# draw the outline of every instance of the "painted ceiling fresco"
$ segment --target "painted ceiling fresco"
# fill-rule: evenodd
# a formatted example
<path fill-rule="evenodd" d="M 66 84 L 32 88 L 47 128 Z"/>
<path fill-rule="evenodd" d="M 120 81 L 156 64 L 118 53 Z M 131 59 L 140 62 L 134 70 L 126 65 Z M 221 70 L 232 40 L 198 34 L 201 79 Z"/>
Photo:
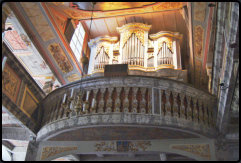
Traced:
<path fill-rule="evenodd" d="M 12 30 L 8 31 L 5 32 L 5 35 L 3 40 L 9 47 L 20 62 L 34 79 L 35 79 L 41 88 L 45 85 L 44 84 L 49 77 L 50 79 L 53 75 L 52 71 L 50 70 L 48 66 L 39 53 L 36 49 L 32 42 L 30 40 L 26 33 L 23 29 L 18 21 L 15 16 L 10 17 L 12 18 L 8 18 L 6 22 L 7 26 L 12 28 Z"/>
<path fill-rule="evenodd" d="M 211 54 L 207 52 L 210 44 L 210 38 L 211 28 L 213 16 L 214 11 L 213 13 L 214 8 L 210 7 L 208 7 L 209 2 L 193 2 L 192 5 L 193 11 L 192 9 L 193 19 L 192 21 L 193 25 L 193 37 L 194 43 L 193 41 L 194 49 L 194 59 L 195 79 L 195 86 L 207 90 L 208 80 L 207 72 L 206 68 L 207 60 L 207 56 Z"/>
<path fill-rule="evenodd" d="M 98 2 L 95 4 L 96 8 L 92 16 L 92 9 L 88 11 L 89 7 L 92 4 L 89 2 L 84 3 L 80 2 L 77 2 L 77 4 L 72 2 L 66 3 L 67 2 L 61 3 L 50 3 L 49 1 L 48 5 L 62 11 L 62 12 L 70 18 L 77 19 L 90 19 L 91 17 L 96 18 L 100 18 L 117 16 L 133 14 L 149 13 L 150 12 L 164 11 L 178 9 L 182 8 L 187 3 L 185 2 L 110 2 Z"/>
<path fill-rule="evenodd" d="M 104 11 L 119 10 L 124 9 L 139 8 L 150 5 L 157 3 L 158 2 L 95 2 L 94 9 L 96 11 Z M 91 2 L 70 2 L 70 6 L 72 6 L 74 8 L 82 10 L 92 10 L 93 7 L 92 6 Z"/>
<path fill-rule="evenodd" d="M 80 65 L 74 55 L 66 41 L 63 37 L 64 30 L 66 22 L 65 16 L 59 16 L 61 15 L 53 16 L 49 11 L 43 3 L 39 2 L 35 3 L 31 2 L 18 2 L 16 3 L 10 3 L 10 6 L 15 14 L 18 15 L 18 18 L 23 26 L 24 29 L 27 30 L 28 35 L 33 35 L 32 39 L 31 39 L 40 53 L 43 58 L 46 62 L 46 63 L 43 62 L 39 63 L 41 66 L 40 70 L 48 66 L 61 84 L 66 84 L 76 79 L 80 79 L 82 75 L 82 71 Z M 70 76 L 75 76 L 75 78 L 70 78 Z"/>

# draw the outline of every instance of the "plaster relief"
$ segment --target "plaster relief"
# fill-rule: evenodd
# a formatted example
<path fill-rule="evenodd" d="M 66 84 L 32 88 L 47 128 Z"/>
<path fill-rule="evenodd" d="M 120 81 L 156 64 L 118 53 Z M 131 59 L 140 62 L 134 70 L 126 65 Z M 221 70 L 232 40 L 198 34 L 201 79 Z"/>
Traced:
<path fill-rule="evenodd" d="M 11 31 L 6 31 L 5 34 L 5 38 L 8 42 L 13 50 L 26 50 L 27 48 L 27 47 L 23 40 L 21 39 L 23 38 L 21 35 L 21 38 L 17 31 L 13 30 Z"/>
<path fill-rule="evenodd" d="M 41 10 L 36 2 L 30 2 L 26 3 L 20 2 L 23 8 L 30 20 L 33 25 L 42 39 L 44 40 L 42 41 L 47 41 L 55 38 L 55 37 L 50 26 L 49 25 Z"/>
<path fill-rule="evenodd" d="M 205 15 L 206 11 L 205 13 L 206 7 L 206 2 L 195 2 L 194 5 L 194 20 L 202 22 L 205 20 Z"/>
<path fill-rule="evenodd" d="M 69 60 L 63 51 L 63 50 L 60 45 L 56 43 L 53 43 L 48 46 L 48 49 L 52 55 L 54 59 L 62 71 L 62 72 L 67 73 L 73 70 L 73 66 L 71 64 Z"/>
<path fill-rule="evenodd" d="M 172 145 L 171 148 L 174 149 L 175 149 L 191 153 L 198 156 L 203 157 L 210 160 L 211 159 L 210 150 L 209 144 L 184 144 L 180 145 Z"/>
<path fill-rule="evenodd" d="M 202 26 L 198 25 L 194 27 L 194 42 L 195 56 L 201 58 L 203 50 L 203 40 L 204 30 Z"/>
<path fill-rule="evenodd" d="M 147 148 L 151 146 L 151 142 L 149 141 L 139 141 L 135 142 L 127 141 L 115 141 L 117 142 L 112 141 L 110 142 L 104 142 L 96 143 L 95 145 L 96 151 L 109 151 L 126 152 L 130 151 L 134 152 L 141 151 L 146 151 Z"/>
<path fill-rule="evenodd" d="M 6 64 L 5 65 L 2 75 L 2 89 L 3 93 L 7 95 L 13 102 L 16 102 L 16 100 L 18 93 L 21 81 L 21 80 L 13 70 Z"/>
<path fill-rule="evenodd" d="M 77 150 L 77 147 L 45 147 L 42 149 L 41 160 L 43 160 L 47 158 L 55 155 L 61 153 L 68 151 L 75 150 Z"/>

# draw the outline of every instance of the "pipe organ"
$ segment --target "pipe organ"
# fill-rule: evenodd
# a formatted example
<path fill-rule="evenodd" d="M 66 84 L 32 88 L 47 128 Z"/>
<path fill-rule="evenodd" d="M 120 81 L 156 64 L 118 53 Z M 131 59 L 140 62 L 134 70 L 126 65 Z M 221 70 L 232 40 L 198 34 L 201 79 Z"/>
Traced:
<path fill-rule="evenodd" d="M 135 34 L 136 33 L 132 33 L 131 37 L 127 40 L 123 47 L 123 52 L 122 50 L 123 55 L 122 56 L 122 63 L 130 65 L 135 65 L 144 66 L 144 56 L 145 48 L 144 46 Z"/>
<path fill-rule="evenodd" d="M 117 28 L 117 30 L 120 34 L 120 40 L 116 37 L 111 37 L 107 36 L 99 37 L 90 40 L 90 42 L 88 43 L 91 50 L 90 61 L 89 65 L 88 74 L 91 74 L 97 72 L 103 72 L 105 64 L 128 64 L 129 70 L 154 71 L 165 68 L 178 69 L 182 69 L 181 60 L 180 47 L 180 43 L 182 39 L 182 35 L 177 32 L 161 31 L 155 34 L 147 34 L 152 26 L 140 23 L 130 23 Z"/>

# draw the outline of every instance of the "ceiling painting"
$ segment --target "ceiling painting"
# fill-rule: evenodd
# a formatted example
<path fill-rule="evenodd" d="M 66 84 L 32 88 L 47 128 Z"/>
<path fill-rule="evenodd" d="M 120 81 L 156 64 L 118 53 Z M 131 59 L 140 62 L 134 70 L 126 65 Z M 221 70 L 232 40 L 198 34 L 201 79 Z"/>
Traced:
<path fill-rule="evenodd" d="M 64 33 L 66 24 L 67 22 L 67 17 L 63 15 L 57 11 L 53 8 L 50 8 L 51 10 L 52 15 L 54 19 L 55 20 L 57 25 L 60 29 L 62 32 L 63 33 Z"/>
<path fill-rule="evenodd" d="M 8 31 L 6 32 L 4 36 L 3 40 L 15 56 L 28 72 L 33 78 L 35 80 L 36 80 L 40 87 L 41 89 L 44 85 L 45 77 L 53 76 L 52 72 L 37 50 L 22 27 L 21 26 L 16 17 L 14 15 L 6 20 L 6 24 L 14 30 Z"/>
<path fill-rule="evenodd" d="M 67 73 L 73 70 L 73 66 L 71 64 L 69 60 L 63 51 L 63 50 L 60 45 L 56 43 L 53 43 L 48 46 L 48 49 L 52 55 L 54 59 L 60 68 L 63 73 Z"/>
<path fill-rule="evenodd" d="M 202 22 L 204 22 L 206 13 L 206 2 L 195 2 L 194 5 L 194 20 Z"/>
<path fill-rule="evenodd" d="M 161 11 L 174 10 L 179 9 L 186 5 L 186 2 L 110 2 L 96 2 L 95 7 L 92 16 L 92 6 L 90 2 L 75 2 L 75 5 L 74 3 L 70 3 L 69 7 L 64 5 L 58 5 L 58 6 L 52 3 L 48 3 L 48 5 L 53 7 L 63 12 L 68 15 L 68 17 L 75 19 L 90 19 L 91 17 L 96 18 L 100 18 L 117 16 L 135 14 L 139 14 L 143 13 Z"/>
<path fill-rule="evenodd" d="M 21 102 L 21 107 L 20 107 L 23 112 L 30 118 L 31 118 L 34 111 L 37 107 L 38 103 L 38 101 L 31 91 L 29 90 L 27 86 L 25 86 L 24 94 Z"/>
<path fill-rule="evenodd" d="M 69 72 L 77 74 L 81 77 L 82 71 L 81 66 L 79 62 L 75 58 L 71 51 L 70 47 L 65 39 L 63 34 L 66 26 L 67 18 L 65 14 L 61 11 L 55 10 L 53 8 L 47 7 L 45 2 L 34 2 L 36 3 L 28 2 L 21 2 L 17 3 L 11 3 L 10 7 L 13 9 L 14 14 L 18 14 L 18 19 L 21 20 L 21 24 L 24 24 L 24 28 L 28 34 L 34 35 L 34 37 L 31 37 L 31 40 L 22 35 L 22 39 L 25 44 L 28 44 L 28 41 L 33 41 L 34 44 L 38 50 L 32 52 L 34 53 L 40 50 L 40 56 L 42 56 L 46 62 L 42 62 L 42 60 L 36 63 L 33 67 L 37 69 L 36 64 L 38 64 L 38 71 L 42 70 L 49 66 L 51 70 L 57 79 L 63 84 L 69 83 L 69 80 L 67 78 Z M 39 83 L 43 83 L 43 81 L 47 79 L 41 78 L 43 74 L 32 74 L 38 79 Z M 20 57 L 22 61 L 26 60 L 28 58 Z M 58 6 L 62 6 L 61 2 Z M 47 77 L 50 77 L 48 73 Z M 66 5 L 67 3 L 63 3 Z"/>
<path fill-rule="evenodd" d="M 26 44 L 24 42 L 21 38 L 17 31 L 15 30 L 11 30 L 13 31 L 6 31 L 5 34 L 5 38 L 8 42 L 14 51 L 15 50 L 26 50 L 27 48 Z"/>
<path fill-rule="evenodd" d="M 25 12 L 29 18 L 31 22 L 35 27 L 40 36 L 43 40 L 43 41 L 47 41 L 55 38 L 55 36 L 52 31 L 52 30 L 42 12 L 38 6 L 38 4 L 34 2 L 20 2 L 23 7 L 23 8 Z"/>
<path fill-rule="evenodd" d="M 120 10 L 134 8 L 139 8 L 143 7 L 157 3 L 158 2 L 96 2 L 95 7 L 94 5 L 94 10 L 97 11 L 103 11 Z M 70 2 L 70 6 L 73 8 L 81 10 L 92 10 L 92 4 L 89 2 Z"/>
<path fill-rule="evenodd" d="M 203 27 L 199 25 L 195 26 L 194 27 L 194 50 L 195 56 L 200 58 L 201 56 L 202 58 L 203 49 L 203 45 L 204 31 Z"/>
<path fill-rule="evenodd" d="M 2 73 L 2 89 L 3 93 L 7 95 L 13 102 L 16 102 L 17 97 L 21 81 L 21 79 L 19 77 L 10 66 L 7 65 L 9 64 L 5 64 L 4 69 Z"/>

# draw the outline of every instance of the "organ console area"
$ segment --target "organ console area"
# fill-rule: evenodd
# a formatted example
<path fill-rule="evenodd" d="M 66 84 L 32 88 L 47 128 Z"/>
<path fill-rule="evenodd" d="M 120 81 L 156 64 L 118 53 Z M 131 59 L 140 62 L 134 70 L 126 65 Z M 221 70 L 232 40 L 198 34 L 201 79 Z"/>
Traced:
<path fill-rule="evenodd" d="M 117 31 L 120 33 L 120 37 L 114 37 L 104 36 L 89 40 L 91 41 L 88 44 L 91 50 L 89 66 L 88 75 L 98 74 L 104 72 L 104 66 L 111 64 L 128 64 L 128 67 L 130 75 L 145 75 L 165 77 L 176 79 L 175 76 L 182 76 L 180 80 L 185 82 L 187 74 L 186 70 L 182 70 L 181 58 L 180 43 L 182 40 L 182 35 L 177 32 L 163 31 L 153 34 L 149 35 L 150 25 L 139 23 L 130 23 L 124 25 L 121 27 L 117 27 Z"/>

